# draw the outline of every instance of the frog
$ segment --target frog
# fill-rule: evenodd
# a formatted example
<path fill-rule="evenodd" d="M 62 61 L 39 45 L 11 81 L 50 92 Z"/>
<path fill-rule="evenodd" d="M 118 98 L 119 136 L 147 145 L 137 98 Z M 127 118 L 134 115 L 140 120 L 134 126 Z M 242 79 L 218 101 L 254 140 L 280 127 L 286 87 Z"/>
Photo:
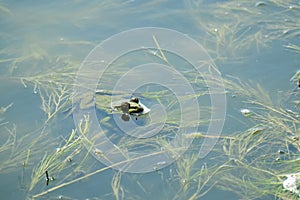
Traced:
<path fill-rule="evenodd" d="M 129 103 L 129 108 L 128 113 L 131 114 L 135 114 L 142 113 L 144 110 L 143 106 L 139 103 L 139 99 L 135 97 L 136 98 L 131 98 L 128 103 Z"/>
<path fill-rule="evenodd" d="M 129 121 L 130 118 L 129 115 L 138 115 L 142 113 L 143 113 L 144 109 L 142 105 L 139 103 L 139 99 L 137 97 L 133 97 L 135 98 L 131 98 L 128 102 L 122 102 L 120 106 L 114 106 L 115 109 L 122 111 L 122 117 L 121 115 L 122 120 L 127 121 Z"/>

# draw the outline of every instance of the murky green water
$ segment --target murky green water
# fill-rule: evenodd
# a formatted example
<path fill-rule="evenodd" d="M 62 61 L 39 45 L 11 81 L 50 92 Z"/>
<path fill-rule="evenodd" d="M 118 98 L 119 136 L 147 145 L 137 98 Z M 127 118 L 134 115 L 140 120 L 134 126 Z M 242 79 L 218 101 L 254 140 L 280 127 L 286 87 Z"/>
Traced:
<path fill-rule="evenodd" d="M 300 75 L 294 76 L 299 69 L 300 57 L 300 1 L 223 1 L 187 0 L 180 2 L 164 0 L 142 1 L 107 1 L 97 2 L 78 1 L 24 2 L 0 1 L 0 93 L 0 188 L 1 199 L 188 199 L 298 199 L 298 179 L 293 191 L 288 191 L 282 186 L 287 174 L 294 174 L 299 179 L 298 171 L 300 146 L 299 139 L 299 93 L 297 83 Z M 84 60 L 97 45 L 113 35 L 132 28 L 158 27 L 176 30 L 200 43 L 211 58 L 201 55 L 202 62 L 212 67 L 210 72 L 221 72 L 222 80 L 209 79 L 211 83 L 205 81 L 205 77 L 212 74 L 199 74 L 195 67 L 181 56 L 161 48 L 167 43 L 176 49 L 181 41 L 162 41 L 160 35 L 144 36 L 154 42 L 152 48 L 143 46 L 114 60 L 99 78 L 97 73 L 101 70 L 87 71 L 82 80 L 93 80 L 98 77 L 98 83 L 89 85 L 86 91 L 74 95 L 74 90 L 82 85 L 77 73 Z M 210 121 L 222 121 L 212 117 L 214 110 L 212 96 L 209 84 L 222 88 L 223 84 L 226 96 L 226 110 L 225 123 L 221 134 L 205 135 L 209 128 Z M 112 113 L 111 101 L 127 101 L 133 96 L 138 97 L 142 103 L 151 109 L 150 114 L 141 117 L 131 116 L 129 123 L 122 121 L 120 113 Z M 218 141 L 208 155 L 202 158 L 198 154 L 205 141 Z M 117 149 L 110 152 L 103 139 L 105 135 Z M 132 88 L 135 82 L 142 83 L 148 76 L 153 82 Z M 125 42 L 111 49 L 107 56 L 124 46 Z M 169 152 L 157 158 L 153 152 Z M 185 46 L 184 51 L 193 53 L 192 47 Z M 95 133 L 95 122 L 103 129 Z M 242 115 L 241 109 L 249 109 L 250 113 Z M 187 80 L 192 92 L 187 87 L 181 79 Z M 85 113 L 82 118 L 75 118 L 79 112 Z M 121 81 L 124 77 L 129 79 L 124 86 Z M 194 120 L 199 111 L 200 119 Z M 126 171 L 135 171 L 141 173 L 126 173 Z M 195 136 L 192 142 L 187 138 Z M 92 121 L 94 111 L 96 121 Z M 168 159 L 176 159 L 171 164 Z M 181 131 L 188 134 L 180 136 Z M 223 91 L 216 95 L 225 95 Z M 107 61 L 104 55 L 103 64 Z"/>

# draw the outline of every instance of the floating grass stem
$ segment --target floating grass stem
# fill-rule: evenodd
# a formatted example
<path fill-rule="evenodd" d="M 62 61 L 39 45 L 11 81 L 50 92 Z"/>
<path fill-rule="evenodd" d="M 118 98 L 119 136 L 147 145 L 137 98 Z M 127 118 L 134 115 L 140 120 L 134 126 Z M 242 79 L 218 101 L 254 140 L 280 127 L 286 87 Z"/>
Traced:
<path fill-rule="evenodd" d="M 121 177 L 122 175 L 120 171 L 116 173 L 113 177 L 111 184 L 112 190 L 113 188 L 113 193 L 115 197 L 116 200 L 124 199 L 124 191 L 120 183 L 121 183 Z M 118 193 L 122 192 L 121 193 L 121 194 Z M 121 195 L 121 199 L 120 197 Z"/>
<path fill-rule="evenodd" d="M 155 35 L 152 36 L 152 37 L 158 50 L 160 53 L 160 55 L 155 55 L 158 56 L 160 58 L 165 62 L 169 64 L 169 62 L 164 53 L 163 52 L 163 51 L 160 46 L 157 40 Z"/>
<path fill-rule="evenodd" d="M 28 149 L 27 152 L 26 158 L 24 162 L 23 163 L 23 167 L 27 167 L 30 155 L 30 149 Z"/>

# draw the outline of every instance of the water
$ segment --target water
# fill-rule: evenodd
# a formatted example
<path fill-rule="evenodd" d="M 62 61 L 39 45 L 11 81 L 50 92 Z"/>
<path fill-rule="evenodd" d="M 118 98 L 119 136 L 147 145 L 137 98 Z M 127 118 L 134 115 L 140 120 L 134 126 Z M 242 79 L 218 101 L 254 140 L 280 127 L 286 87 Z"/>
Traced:
<path fill-rule="evenodd" d="M 299 51 L 286 46 L 292 44 L 299 45 L 300 2 L 296 1 L 200 1 L 186 0 L 182 2 L 162 1 L 118 1 L 89 2 L 79 1 L 24 2 L 0 1 L 0 43 L 1 47 L 0 56 L 0 129 L 1 134 L 0 159 L 0 191 L 2 199 L 201 199 L 248 199 L 296 199 L 296 195 L 284 190 L 281 185 L 285 174 L 297 172 L 297 162 L 300 146 L 291 137 L 298 137 L 299 122 L 298 118 L 299 108 L 292 102 L 297 100 L 297 79 L 289 81 L 299 68 Z M 210 86 L 221 87 L 221 80 L 208 79 L 215 72 L 213 68 L 201 75 L 183 54 L 194 55 L 194 48 L 181 43 L 171 35 L 163 36 L 158 33 L 148 36 L 142 35 L 134 41 L 150 41 L 151 47 L 140 46 L 134 51 L 112 57 L 119 50 L 135 42 L 121 41 L 113 46 L 106 46 L 107 54 L 92 54 L 92 50 L 113 35 L 129 30 L 143 27 L 158 27 L 172 29 L 182 33 L 182 38 L 190 37 L 203 46 L 197 62 L 207 66 L 215 65 L 222 75 L 225 84 L 226 98 L 226 115 L 221 137 L 214 128 L 209 136 L 200 135 L 208 131 L 214 104 L 223 105 L 222 98 L 224 91 L 218 90 L 220 96 L 213 101 L 209 92 Z M 150 114 L 140 117 L 132 117 L 129 122 L 122 121 L 119 114 L 111 114 L 111 103 L 129 100 L 133 96 L 152 109 Z M 87 55 L 91 56 L 91 70 L 77 75 Z M 208 149 L 213 141 L 217 142 L 207 156 L 199 158 L 199 149 Z M 175 51 L 160 51 L 160 46 L 182 51 L 182 55 L 176 55 Z M 242 108 L 250 109 L 253 115 L 248 117 L 239 113 Z M 197 135 L 195 140 L 186 139 L 182 133 Z M 72 91 L 78 86 L 82 93 L 74 97 Z M 45 171 L 53 178 L 47 186 Z M 99 73 L 105 64 L 109 64 L 100 78 Z M 253 132 L 253 127 L 260 127 L 262 131 Z M 96 132 L 98 122 L 103 130 Z M 283 155 L 276 153 L 280 149 L 287 153 Z M 237 84 L 239 80 L 246 83 L 241 87 Z M 88 83 L 87 88 L 80 88 L 84 83 Z M 222 113 L 223 107 L 214 107 Z M 118 174 L 120 167 L 125 172 Z M 95 89 L 101 91 L 95 96 Z M 112 142 L 112 147 L 104 136 Z M 159 154 L 169 150 L 168 154 Z M 75 81 L 82 74 L 82 79 Z"/>

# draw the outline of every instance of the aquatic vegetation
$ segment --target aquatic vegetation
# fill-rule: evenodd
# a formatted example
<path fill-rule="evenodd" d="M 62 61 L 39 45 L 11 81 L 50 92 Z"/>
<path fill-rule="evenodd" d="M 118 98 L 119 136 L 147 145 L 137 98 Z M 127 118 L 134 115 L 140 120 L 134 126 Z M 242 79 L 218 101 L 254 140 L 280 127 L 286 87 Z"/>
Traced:
<path fill-rule="evenodd" d="M 88 167 L 83 167 L 86 165 L 83 163 L 87 162 L 87 158 L 89 154 L 89 152 L 84 153 L 84 139 L 83 135 L 87 132 L 87 124 L 83 124 L 78 127 L 83 127 L 83 129 L 73 130 L 65 141 L 63 145 L 54 149 L 51 154 L 45 154 L 42 160 L 40 160 L 39 164 L 35 166 L 32 172 L 31 181 L 28 191 L 32 194 L 35 188 L 41 188 L 42 180 L 45 180 L 45 172 L 49 173 L 51 177 L 54 177 L 50 181 L 49 185 L 59 185 L 51 188 L 59 188 L 61 184 L 63 186 L 66 181 L 70 180 L 72 181 L 77 176 L 78 172 L 90 170 Z M 33 195 L 33 198 L 35 198 L 42 195 L 44 193 Z M 75 164 L 73 160 L 77 160 L 77 164 Z M 47 186 L 49 181 L 47 180 Z M 51 182 L 52 180 L 55 182 Z M 87 121 L 83 122 L 86 123 Z"/>
<path fill-rule="evenodd" d="M 254 89 L 240 81 L 238 82 L 232 82 L 231 87 L 235 85 L 238 86 L 232 91 L 243 100 L 246 95 L 245 101 L 248 105 L 252 105 L 254 110 L 253 115 L 247 116 L 252 120 L 253 126 L 246 131 L 238 132 L 230 136 L 235 139 L 223 139 L 223 153 L 227 156 L 232 168 L 223 175 L 217 186 L 223 189 L 231 191 L 242 197 L 246 197 L 252 199 L 266 198 L 275 194 L 279 197 L 286 194 L 285 188 L 282 185 L 284 181 L 283 177 L 291 173 L 298 173 L 294 163 L 297 163 L 299 150 L 298 143 L 293 139 L 298 137 L 299 120 L 297 111 L 291 111 L 284 108 L 277 102 L 272 101 L 263 89 Z"/>
<path fill-rule="evenodd" d="M 5 128 L 5 132 L 9 134 L 6 135 L 8 135 L 6 139 L 3 139 L 4 143 L 1 143 L 0 149 L 1 157 L 4 156 L 7 151 L 13 151 L 15 145 L 16 135 L 16 127 L 14 126 L 10 129 L 7 127 Z M 0 166 L 1 167 L 0 170 L 2 173 L 7 169 L 12 168 L 10 167 L 15 166 L 15 163 L 11 162 L 8 160 L 7 159 L 6 163 Z"/>
<path fill-rule="evenodd" d="M 188 155 L 190 156 L 182 157 L 176 162 L 177 166 L 177 171 L 179 178 L 181 186 L 181 187 L 183 190 L 183 192 L 186 192 L 189 187 L 189 184 L 192 180 L 189 179 L 192 178 L 191 172 L 192 168 L 194 165 L 197 159 L 197 155 L 191 155 L 193 156 Z"/>
<path fill-rule="evenodd" d="M 199 39 L 205 46 L 209 52 L 213 54 L 215 59 L 226 61 L 240 61 L 249 50 L 257 49 L 255 50 L 260 53 L 262 49 L 269 46 L 272 41 L 276 40 L 292 38 L 298 35 L 300 30 L 299 23 L 299 12 L 297 12 L 299 6 L 293 1 L 277 1 L 273 0 L 267 1 L 235 1 L 219 2 L 207 4 L 200 1 L 187 0 L 188 11 L 191 15 L 191 18 L 199 28 L 201 34 Z"/>
<path fill-rule="evenodd" d="M 13 103 L 10 103 L 10 104 L 6 106 L 2 106 L 0 109 L 0 115 L 3 115 L 6 111 L 7 113 L 7 110 L 13 106 Z"/>
<path fill-rule="evenodd" d="M 98 84 L 95 93 L 89 91 L 74 97 L 72 92 L 77 71 L 83 58 L 91 48 L 110 33 L 129 28 L 110 10 L 113 8 L 133 16 L 139 13 L 149 12 L 154 13 L 142 19 L 160 19 L 159 23 L 172 25 L 169 20 L 187 20 L 196 30 L 179 27 L 202 43 L 224 71 L 228 62 L 237 61 L 243 65 L 248 55 L 267 51 L 274 42 L 284 43 L 283 48 L 298 53 L 300 49 L 299 45 L 293 41 L 300 33 L 299 4 L 293 1 L 270 0 L 266 1 L 223 1 L 208 3 L 201 1 L 186 1 L 189 6 L 186 10 L 179 6 L 170 12 L 153 11 L 153 6 L 164 7 L 169 2 L 157 0 L 149 2 L 121 1 L 99 3 L 76 1 L 76 16 L 69 14 L 65 20 L 70 27 L 59 29 L 62 33 L 50 35 L 34 34 L 23 32 L 19 37 L 25 41 L 21 44 L 14 42 L 16 35 L 12 34 L 0 33 L 4 48 L 0 49 L 1 81 L 20 85 L 27 89 L 23 93 L 35 95 L 39 98 L 38 105 L 44 113 L 35 124 L 27 124 L 35 130 L 24 131 L 24 125 L 16 124 L 7 119 L 10 109 L 15 108 L 17 96 L 0 107 L 0 126 L 1 136 L 0 153 L 1 159 L 0 170 L 1 174 L 16 174 L 20 176 L 21 189 L 26 193 L 26 197 L 36 199 L 50 197 L 61 189 L 97 175 L 101 177 L 104 173 L 106 180 L 100 179 L 101 185 L 107 183 L 110 189 L 99 195 L 99 199 L 109 197 L 119 200 L 124 199 L 145 199 L 144 195 L 152 195 L 156 188 L 163 188 L 163 199 L 184 199 L 195 200 L 207 195 L 212 188 L 231 192 L 243 199 L 298 199 L 299 153 L 300 149 L 299 138 L 299 92 L 295 83 L 295 90 L 283 92 L 277 95 L 268 93 L 269 88 L 264 88 L 264 83 L 252 83 L 230 76 L 224 76 L 224 82 L 230 105 L 233 109 L 228 117 L 234 128 L 224 128 L 224 136 L 205 135 L 212 111 L 209 104 L 209 91 L 203 78 L 187 62 L 164 50 L 158 36 L 151 36 L 156 48 L 132 52 L 111 64 L 102 78 L 103 82 Z M 146 62 L 155 62 L 175 68 L 190 82 L 196 94 L 179 93 L 180 101 L 168 88 L 145 86 L 138 88 L 133 95 L 122 91 L 112 91 L 114 83 L 130 68 Z M 165 109 L 166 117 L 160 133 L 149 138 L 146 132 L 137 136 L 124 134 L 114 122 L 114 117 L 119 115 L 112 113 L 111 104 L 112 97 L 124 100 L 128 99 L 135 94 L 150 105 L 159 105 Z M 163 158 L 147 168 L 154 170 L 147 175 L 154 176 L 141 181 L 143 175 L 126 174 L 120 171 L 114 171 L 120 166 L 133 166 L 133 162 L 161 153 L 167 153 L 176 161 L 171 165 Z M 89 115 L 85 115 L 75 128 L 70 116 L 75 109 L 89 109 L 94 108 L 103 131 L 87 139 L 91 123 Z M 193 98 L 205 102 L 200 107 L 202 117 L 199 121 L 191 120 L 180 125 L 182 112 L 179 105 Z M 95 147 L 95 141 L 104 135 L 108 137 L 126 159 L 116 163 L 103 151 Z M 19 20 L 23 13 L 14 12 L 11 7 L 0 4 L 1 16 L 15 26 L 33 19 Z M 219 139 L 210 156 L 204 159 L 198 157 L 199 149 L 204 139 Z M 45 32 L 61 26 L 60 21 L 67 15 L 61 14 L 43 21 L 48 26 Z M 139 126 L 147 126 L 150 120 L 157 126 L 164 117 L 133 119 Z M 195 130 L 179 139 L 175 145 L 169 143 L 179 137 L 178 129 L 187 130 L 192 126 L 200 126 L 199 130 Z M 69 37 L 66 33 L 69 29 L 73 32 L 77 31 L 88 37 Z M 67 199 L 75 199 L 71 194 L 62 194 L 52 198 Z M 300 73 L 296 72 L 290 80 L 294 83 L 299 81 Z M 144 155 L 130 157 L 131 152 L 143 150 Z M 186 114 L 194 112 L 194 106 L 184 106 Z M 209 63 L 213 70 L 218 71 L 210 61 L 203 61 L 202 65 Z M 106 166 L 101 165 L 95 158 L 107 161 Z M 91 71 L 85 73 L 87 80 L 95 73 Z M 215 87 L 223 84 L 212 78 Z M 36 18 L 44 16 L 40 8 Z M 191 139 L 195 139 L 190 146 L 186 145 Z M 109 16 L 113 21 L 101 20 Z M 95 24 L 100 26 L 101 30 L 94 28 Z M 142 192 L 137 192 L 133 184 Z M 168 15 L 177 16 L 173 17 L 163 18 Z M 62 4 L 60 10 L 66 9 Z M 105 27 L 111 31 L 105 32 Z"/>
<path fill-rule="evenodd" d="M 195 153 L 197 148 L 195 144 L 191 147 L 191 151 L 176 160 L 176 167 L 172 168 L 174 177 L 169 184 L 176 187 L 178 191 L 168 196 L 174 199 L 197 199 L 205 195 L 214 187 L 233 192 L 242 197 L 253 198 L 261 198 L 276 194 L 278 196 L 287 195 L 282 185 L 284 181 L 285 174 L 295 172 L 296 166 L 296 152 L 292 151 L 292 147 L 299 149 L 298 145 L 288 138 L 297 136 L 295 128 L 299 123 L 295 113 L 287 111 L 274 102 L 261 85 L 253 86 L 238 79 L 228 78 L 225 82 L 228 94 L 234 93 L 235 99 L 248 105 L 253 114 L 247 117 L 254 125 L 245 131 L 239 131 L 232 135 L 218 138 L 220 145 L 213 151 L 225 156 L 214 165 L 199 165 L 200 161 Z M 87 170 L 85 161 L 89 156 L 90 150 L 102 157 L 104 152 L 96 152 L 93 141 L 84 137 L 89 128 L 89 119 L 87 115 L 78 126 L 78 129 L 72 131 L 68 138 L 58 150 L 45 154 L 39 164 L 35 166 L 32 175 L 29 191 L 33 198 L 37 198 L 92 176 L 103 172 L 125 163 L 129 163 L 144 157 L 136 157 L 98 169 Z M 144 139 L 125 137 L 115 134 L 110 135 L 109 139 L 115 142 L 124 155 L 129 151 L 141 149 L 148 150 L 164 150 L 175 155 L 184 149 L 177 149 L 168 142 L 174 136 L 174 132 L 178 127 L 178 115 L 175 102 L 165 89 L 161 91 L 151 91 L 143 93 L 144 98 L 159 99 L 162 104 L 166 104 L 172 116 L 167 121 L 163 130 L 164 135 Z M 71 96 L 64 96 L 68 93 L 65 87 L 49 87 L 49 90 L 37 92 L 42 96 L 42 103 L 45 107 L 45 113 L 50 113 L 46 119 L 53 119 L 66 105 L 67 100 Z M 126 184 L 121 181 L 122 172 L 117 172 L 112 176 L 111 183 L 112 193 L 116 199 L 122 199 L 129 194 Z M 96 106 L 108 115 L 100 120 L 106 129 L 110 127 L 111 116 L 109 112 L 109 95 L 101 94 L 96 95 Z M 91 106 L 91 95 L 85 95 L 87 100 L 81 101 L 82 108 Z M 49 182 L 50 188 L 46 188 L 45 171 L 49 172 L 49 180 L 53 176 L 55 180 Z M 77 167 L 71 165 L 76 156 L 83 158 Z M 85 173 L 75 178 L 74 172 L 84 169 Z M 197 140 L 211 137 L 194 133 Z M 35 152 L 31 149 L 23 155 L 27 164 L 28 152 Z M 282 147 L 282 151 L 287 153 L 278 155 L 278 146 Z M 85 152 L 84 144 L 89 144 L 90 148 Z M 164 165 L 164 160 L 161 160 L 157 167 Z M 165 96 L 164 100 L 160 96 Z M 40 184 L 45 184 L 42 188 Z"/>
<path fill-rule="evenodd" d="M 288 49 L 298 52 L 300 51 L 300 46 L 293 44 L 289 44 L 284 46 L 285 47 Z"/>
<path fill-rule="evenodd" d="M 111 185 L 113 190 L 113 194 L 114 194 L 116 200 L 123 199 L 124 199 L 124 191 L 120 184 L 121 180 L 121 176 L 122 176 L 121 172 L 117 172 L 117 174 L 116 172 L 112 179 Z M 118 193 L 122 192 L 121 193 L 121 194 Z"/>
<path fill-rule="evenodd" d="M 44 91 L 40 89 L 39 88 L 39 92 L 42 102 L 42 110 L 46 113 L 47 117 L 46 121 L 44 122 L 46 123 L 50 120 L 57 115 L 58 112 L 62 111 L 69 102 L 67 101 L 71 98 L 71 94 L 66 87 L 67 86 L 61 86 L 61 87 L 49 90 L 50 89 L 45 89 Z"/>
<path fill-rule="evenodd" d="M 7 14 L 12 15 L 12 13 L 9 8 L 8 8 L 4 5 L 0 5 L 0 9 L 1 13 L 3 13 Z"/>

